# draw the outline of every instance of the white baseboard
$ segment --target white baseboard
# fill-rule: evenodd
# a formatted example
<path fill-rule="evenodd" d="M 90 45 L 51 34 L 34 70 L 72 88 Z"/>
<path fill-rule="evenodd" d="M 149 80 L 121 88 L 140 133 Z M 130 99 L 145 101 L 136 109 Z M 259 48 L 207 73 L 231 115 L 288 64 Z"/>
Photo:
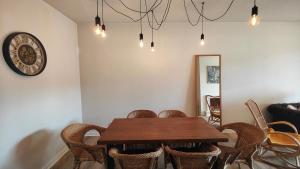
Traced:
<path fill-rule="evenodd" d="M 55 165 L 69 150 L 67 146 L 63 146 L 65 147 L 51 159 L 49 163 L 42 168 L 43 169 L 49 169 Z"/>

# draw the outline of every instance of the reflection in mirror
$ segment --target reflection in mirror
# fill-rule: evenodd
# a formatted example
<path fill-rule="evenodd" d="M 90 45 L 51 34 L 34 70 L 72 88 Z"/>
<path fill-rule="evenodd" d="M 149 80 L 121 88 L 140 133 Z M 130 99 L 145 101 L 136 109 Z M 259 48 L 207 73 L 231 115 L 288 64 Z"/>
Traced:
<path fill-rule="evenodd" d="M 219 124 L 221 123 L 221 69 L 220 55 L 196 55 L 197 74 L 197 105 L 198 115 L 204 117 L 208 119 L 209 123 L 214 124 L 214 123 Z"/>

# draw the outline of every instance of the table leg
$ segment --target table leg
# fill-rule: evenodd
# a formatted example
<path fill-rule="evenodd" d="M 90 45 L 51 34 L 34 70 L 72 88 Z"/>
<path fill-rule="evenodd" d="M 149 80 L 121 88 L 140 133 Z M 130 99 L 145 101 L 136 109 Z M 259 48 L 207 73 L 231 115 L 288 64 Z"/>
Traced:
<path fill-rule="evenodd" d="M 114 169 L 115 168 L 114 159 L 109 156 L 109 150 L 114 146 L 109 144 L 107 146 L 106 158 L 107 162 L 107 169 Z"/>
<path fill-rule="evenodd" d="M 114 160 L 113 158 L 109 156 L 109 151 L 112 147 L 116 148 L 120 150 L 123 150 L 123 145 L 121 144 L 122 145 L 107 144 L 107 154 L 106 158 L 107 162 L 107 169 L 115 169 L 115 165 Z"/>

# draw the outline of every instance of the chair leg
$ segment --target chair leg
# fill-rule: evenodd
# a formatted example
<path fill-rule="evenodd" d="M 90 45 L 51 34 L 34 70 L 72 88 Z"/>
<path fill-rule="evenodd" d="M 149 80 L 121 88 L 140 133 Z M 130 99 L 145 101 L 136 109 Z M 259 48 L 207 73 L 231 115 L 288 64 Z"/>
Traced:
<path fill-rule="evenodd" d="M 239 169 L 241 169 L 240 163 L 238 162 L 237 162 Z"/>
<path fill-rule="evenodd" d="M 246 159 L 246 163 L 247 163 L 250 169 L 253 169 L 253 164 L 251 156 L 250 158 Z"/>
<path fill-rule="evenodd" d="M 295 160 L 296 160 L 296 166 L 299 167 L 300 167 L 299 164 L 299 157 L 297 156 Z"/>
<path fill-rule="evenodd" d="M 75 159 L 74 162 L 73 169 L 80 169 L 81 162 L 79 161 L 81 160 Z"/>

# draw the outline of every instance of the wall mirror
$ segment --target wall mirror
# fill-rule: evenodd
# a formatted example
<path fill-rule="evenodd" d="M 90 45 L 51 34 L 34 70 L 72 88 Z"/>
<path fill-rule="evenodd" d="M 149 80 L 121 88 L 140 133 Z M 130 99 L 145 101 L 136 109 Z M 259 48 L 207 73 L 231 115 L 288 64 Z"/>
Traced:
<path fill-rule="evenodd" d="M 222 121 L 222 114 L 221 99 L 222 101 L 221 92 L 221 55 L 196 55 L 196 80 L 197 104 L 197 108 L 196 108 L 198 116 L 202 116 L 207 119 L 209 123 L 213 124 L 217 124 L 221 125 Z"/>

